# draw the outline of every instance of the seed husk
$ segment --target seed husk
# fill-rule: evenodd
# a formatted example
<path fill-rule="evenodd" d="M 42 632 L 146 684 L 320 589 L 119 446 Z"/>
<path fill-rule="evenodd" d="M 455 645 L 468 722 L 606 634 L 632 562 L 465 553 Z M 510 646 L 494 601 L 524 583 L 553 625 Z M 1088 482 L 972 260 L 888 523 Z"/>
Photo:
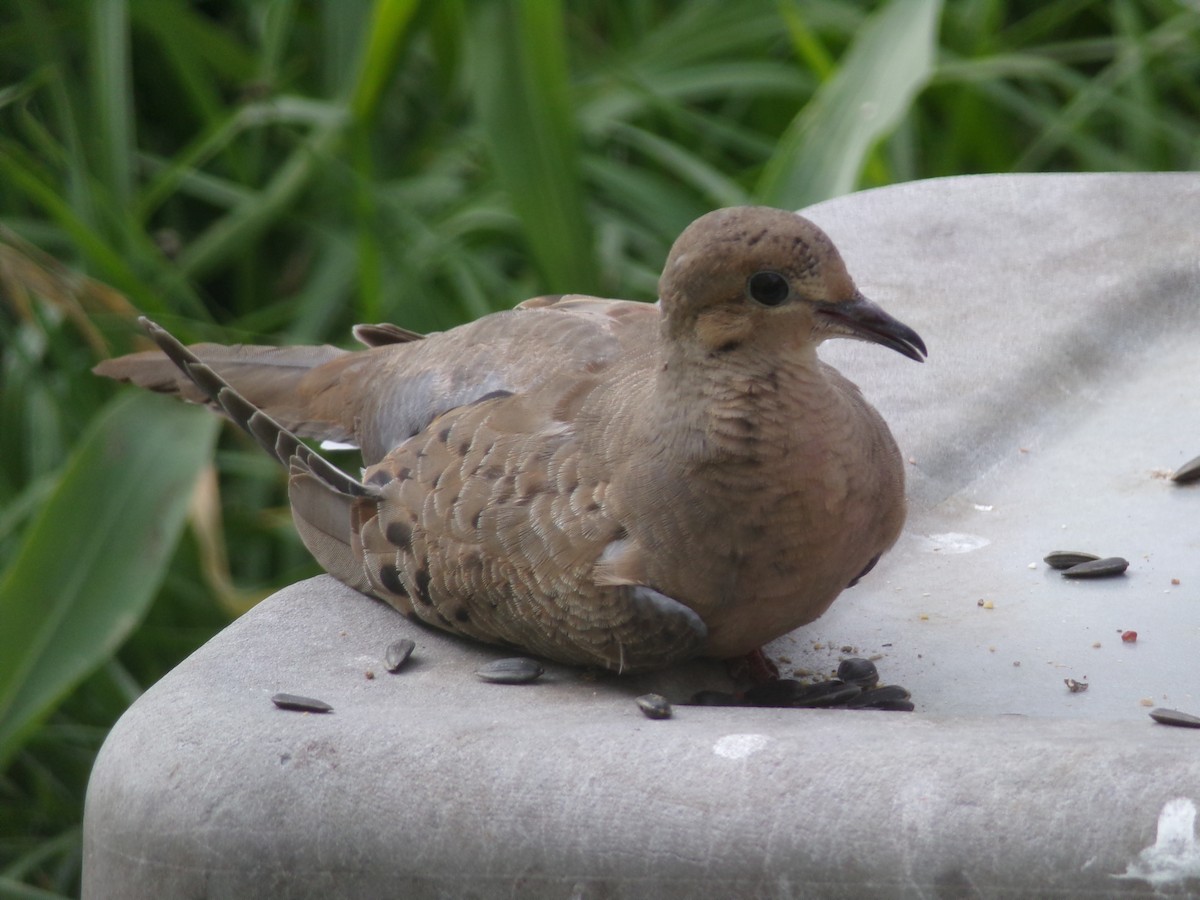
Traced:
<path fill-rule="evenodd" d="M 1129 566 L 1128 561 L 1120 557 L 1109 557 L 1079 564 L 1063 570 L 1061 574 L 1068 578 L 1093 578 L 1108 577 L 1123 574 Z"/>
<path fill-rule="evenodd" d="M 507 684 L 523 684 L 533 682 L 544 673 L 544 669 L 536 660 L 518 657 L 496 660 L 481 667 L 474 673 L 482 680 L 490 683 Z"/>
<path fill-rule="evenodd" d="M 1200 455 L 1179 467 L 1171 476 L 1171 480 L 1178 484 L 1187 484 L 1195 481 L 1200 480 Z"/>
<path fill-rule="evenodd" d="M 1194 728 L 1200 728 L 1200 717 L 1176 710 L 1163 708 L 1155 708 L 1148 714 L 1157 722 L 1167 725 Z"/>
<path fill-rule="evenodd" d="M 1099 555 L 1078 551 L 1063 551 L 1059 550 L 1048 554 L 1043 561 L 1052 568 L 1060 570 L 1069 568 L 1087 562 L 1100 559 Z"/>
<path fill-rule="evenodd" d="M 1071 693 L 1080 693 L 1088 690 L 1090 684 L 1086 681 L 1082 682 L 1070 677 L 1064 679 L 1064 683 Z"/>
<path fill-rule="evenodd" d="M 415 648 L 415 642 L 410 639 L 400 639 L 390 644 L 387 648 L 385 654 L 385 663 L 388 671 L 394 673 L 399 671 L 407 661 Z"/>
<path fill-rule="evenodd" d="M 281 692 L 272 696 L 271 700 L 278 708 L 293 711 L 319 713 L 327 713 L 332 711 L 333 707 L 323 701 L 317 699 Z"/>
<path fill-rule="evenodd" d="M 794 708 L 822 708 L 846 705 L 848 701 L 862 693 L 862 688 L 855 684 L 848 684 L 834 680 L 814 684 L 806 687 L 789 705 Z"/>
<path fill-rule="evenodd" d="M 865 690 L 872 687 L 878 683 L 879 677 L 877 668 L 874 663 L 867 659 L 861 658 L 852 658 L 841 661 L 837 670 L 837 678 L 845 683 L 859 686 Z"/>
<path fill-rule="evenodd" d="M 672 714 L 672 707 L 664 696 L 653 693 L 649 693 L 636 698 L 635 702 L 644 715 L 651 719 L 659 720 L 671 718 Z"/>
<path fill-rule="evenodd" d="M 872 709 L 902 711 L 913 711 L 915 707 L 911 700 L 911 695 L 909 691 L 898 685 L 889 685 L 881 687 L 876 687 L 866 690 L 858 696 L 853 698 L 846 703 L 846 709 Z"/>

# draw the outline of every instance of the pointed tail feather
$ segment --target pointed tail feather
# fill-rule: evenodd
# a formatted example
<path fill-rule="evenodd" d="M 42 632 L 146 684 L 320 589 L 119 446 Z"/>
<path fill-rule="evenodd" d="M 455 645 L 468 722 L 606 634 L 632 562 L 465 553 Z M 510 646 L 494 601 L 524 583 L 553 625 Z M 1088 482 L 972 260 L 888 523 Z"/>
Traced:
<path fill-rule="evenodd" d="M 379 489 L 350 477 L 304 444 L 297 436 L 238 392 L 214 370 L 164 329 L 143 317 L 140 321 L 147 332 L 198 393 L 254 438 L 259 445 L 289 469 L 289 492 L 295 524 L 305 545 L 325 570 L 346 584 L 366 593 L 371 593 L 371 585 L 353 548 L 352 512 L 356 503 L 365 501 L 373 503 Z"/>
<path fill-rule="evenodd" d="M 227 385 L 291 430 L 304 436 L 344 442 L 353 440 L 353 413 L 342 406 L 308 402 L 304 401 L 306 385 L 337 379 L 340 374 L 339 360 L 349 360 L 349 352 L 328 345 L 288 347 L 241 345 L 228 346 L 206 343 L 185 347 L 163 329 L 143 317 L 139 321 L 168 356 L 153 350 L 101 361 L 93 370 L 98 375 L 133 384 L 160 393 L 176 395 L 185 401 L 205 404 L 219 411 L 223 409 L 216 400 L 214 391 L 197 381 L 180 360 L 183 356 L 174 348 L 183 348 L 189 361 L 201 361 Z M 331 363 L 336 365 L 326 371 L 329 379 L 318 376 L 315 383 L 311 373 Z"/>

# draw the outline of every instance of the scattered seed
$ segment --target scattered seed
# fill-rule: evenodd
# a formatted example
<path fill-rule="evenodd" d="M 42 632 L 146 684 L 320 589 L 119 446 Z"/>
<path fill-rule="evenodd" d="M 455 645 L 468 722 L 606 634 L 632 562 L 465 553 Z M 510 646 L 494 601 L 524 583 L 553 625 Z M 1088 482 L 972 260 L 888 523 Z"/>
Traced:
<path fill-rule="evenodd" d="M 846 659 L 838 665 L 837 678 L 846 684 L 853 684 L 865 689 L 872 687 L 878 683 L 879 677 L 877 667 L 870 660 L 859 658 Z"/>
<path fill-rule="evenodd" d="M 1177 586 L 1180 584 L 1180 580 L 1177 578 L 1172 578 L 1170 582 L 1172 586 Z"/>
<path fill-rule="evenodd" d="M 369 669 L 365 671 L 365 678 L 368 680 L 374 680 L 376 676 L 374 670 Z"/>
<path fill-rule="evenodd" d="M 1060 570 L 1070 568 L 1077 565 L 1099 559 L 1098 555 L 1077 551 L 1055 551 L 1044 557 L 1044 562 L 1052 568 Z"/>
<path fill-rule="evenodd" d="M 1127 630 L 1122 633 L 1121 640 L 1126 643 L 1135 643 L 1138 638 L 1138 632 L 1131 630 Z"/>
<path fill-rule="evenodd" d="M 1149 714 L 1156 722 L 1167 725 L 1194 728 L 1200 728 L 1200 717 L 1179 711 L 1160 707 L 1152 710 Z"/>
<path fill-rule="evenodd" d="M 332 711 L 333 707 L 321 700 L 285 693 L 277 693 L 270 698 L 278 708 L 293 711 L 319 713 L 327 713 Z"/>
<path fill-rule="evenodd" d="M 476 670 L 477 677 L 486 682 L 504 684 L 523 684 L 532 682 L 538 678 L 544 673 L 544 669 L 537 661 L 527 658 L 508 658 L 493 661 Z"/>
<path fill-rule="evenodd" d="M 849 709 L 872 709 L 902 711 L 913 711 L 915 707 L 911 700 L 911 695 L 909 691 L 897 685 L 888 685 L 867 690 L 846 702 L 845 706 Z"/>
<path fill-rule="evenodd" d="M 820 708 L 842 706 L 849 700 L 862 693 L 862 689 L 859 685 L 847 684 L 836 680 L 821 682 L 807 686 L 797 693 L 789 705 L 794 708 Z"/>
<path fill-rule="evenodd" d="M 1151 698 L 1143 698 L 1139 701 L 1139 705 L 1146 707 L 1154 707 L 1154 700 Z"/>
<path fill-rule="evenodd" d="M 672 707 L 665 697 L 659 694 L 649 693 L 636 698 L 635 703 L 647 718 L 658 720 L 672 718 Z"/>
<path fill-rule="evenodd" d="M 1065 678 L 1064 682 L 1071 693 L 1080 693 L 1088 690 L 1089 686 L 1088 682 L 1081 682 L 1071 678 Z"/>
<path fill-rule="evenodd" d="M 1098 649 L 1102 646 L 1101 642 L 1097 641 L 1092 643 L 1092 648 L 1094 649 Z"/>
<path fill-rule="evenodd" d="M 1200 456 L 1199 456 L 1185 463 L 1174 472 L 1171 477 L 1172 481 L 1178 484 L 1187 484 L 1195 481 L 1200 480 Z"/>
<path fill-rule="evenodd" d="M 1068 578 L 1096 578 L 1119 575 L 1125 572 L 1129 564 L 1127 560 L 1119 557 L 1110 557 L 1077 564 L 1061 571 L 1062 575 Z"/>
<path fill-rule="evenodd" d="M 415 643 L 410 639 L 400 639 L 390 644 L 387 648 L 385 654 L 385 663 L 388 671 L 393 673 L 397 672 L 405 665 L 415 648 Z"/>

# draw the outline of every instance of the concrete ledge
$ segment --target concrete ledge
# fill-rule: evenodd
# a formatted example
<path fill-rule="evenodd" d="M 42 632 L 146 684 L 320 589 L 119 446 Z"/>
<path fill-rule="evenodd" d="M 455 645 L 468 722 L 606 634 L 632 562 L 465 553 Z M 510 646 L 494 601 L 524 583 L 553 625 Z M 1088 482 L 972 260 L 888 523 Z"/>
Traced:
<path fill-rule="evenodd" d="M 681 707 L 669 721 L 647 721 L 631 701 L 650 679 L 589 681 L 573 670 L 551 666 L 542 682 L 525 686 L 484 685 L 471 673 L 494 654 L 428 631 L 323 576 L 283 590 L 238 621 L 147 693 L 113 730 L 94 775 L 88 798 L 86 895 L 120 897 L 646 896 L 954 896 L 970 885 L 988 895 L 1000 888 L 1092 897 L 1134 888 L 1120 876 L 1155 839 L 1159 815 L 1176 798 L 1196 798 L 1200 784 L 1199 734 L 1153 725 L 998 717 L 944 718 L 920 714 Z M 317 696 L 335 707 L 327 716 L 275 710 L 268 698 L 279 689 Z M 411 669 L 390 676 L 379 662 L 385 643 L 402 634 L 418 642 Z M 1200 877 L 1200 849 L 1191 862 Z"/>
<path fill-rule="evenodd" d="M 1200 795 L 1200 732 L 1154 725 L 1141 701 L 1199 711 L 1196 653 L 1200 615 L 1200 487 L 1172 487 L 1160 475 L 1200 451 L 1200 178 L 1189 175 L 967 177 L 899 186 L 831 201 L 807 212 L 833 235 L 862 289 L 923 333 L 932 355 L 924 368 L 863 347 L 830 347 L 827 355 L 865 388 L 912 459 L 910 529 L 894 552 L 823 619 L 771 647 L 795 666 L 827 671 L 847 645 L 878 660 L 883 677 L 914 690 L 917 713 L 679 708 L 671 721 L 645 720 L 631 699 L 653 687 L 677 700 L 724 680 L 721 666 L 700 663 L 654 677 L 597 679 L 557 666 L 533 686 L 484 685 L 471 673 L 500 653 L 425 630 L 324 576 L 282 590 L 216 637 L 141 698 L 111 732 L 92 774 L 85 823 L 85 898 L 479 896 L 564 897 L 835 897 L 1104 896 L 1200 890 L 1200 851 L 1193 826 Z M 1036 562 L 1051 549 L 1093 549 L 1130 558 L 1130 574 L 1113 582 L 1072 585 Z M 329 716 L 282 712 L 268 698 L 278 690 L 318 697 L 335 707 Z M 390 676 L 381 661 L 387 643 L 406 635 L 418 644 L 409 668 Z M 1063 676 L 1090 679 L 1087 694 L 1068 694 Z M 1123 646 L 1115 629 L 1137 628 L 1140 642 Z"/>

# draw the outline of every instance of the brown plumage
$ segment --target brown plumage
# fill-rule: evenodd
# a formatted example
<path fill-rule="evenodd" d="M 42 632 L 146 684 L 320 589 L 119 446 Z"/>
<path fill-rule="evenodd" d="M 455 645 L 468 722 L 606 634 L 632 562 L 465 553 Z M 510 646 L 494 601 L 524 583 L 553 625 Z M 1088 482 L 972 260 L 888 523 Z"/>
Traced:
<path fill-rule="evenodd" d="M 820 614 L 897 539 L 905 516 L 903 463 L 887 426 L 852 383 L 816 357 L 816 346 L 827 337 L 852 337 L 880 343 L 920 362 L 926 351 L 920 337 L 860 295 L 832 243 L 816 226 L 791 212 L 751 207 L 717 210 L 692 223 L 673 246 L 660 281 L 660 305 L 579 296 L 545 297 L 425 339 L 393 326 L 360 326 L 355 333 L 368 349 L 194 346 L 189 350 L 147 322 L 162 350 L 105 361 L 97 373 L 220 407 L 288 466 L 294 519 L 306 544 L 325 569 L 346 583 L 436 627 L 562 661 L 634 672 L 692 656 L 738 657 Z M 367 467 L 360 480 L 351 479 L 287 433 L 357 444 Z"/>

